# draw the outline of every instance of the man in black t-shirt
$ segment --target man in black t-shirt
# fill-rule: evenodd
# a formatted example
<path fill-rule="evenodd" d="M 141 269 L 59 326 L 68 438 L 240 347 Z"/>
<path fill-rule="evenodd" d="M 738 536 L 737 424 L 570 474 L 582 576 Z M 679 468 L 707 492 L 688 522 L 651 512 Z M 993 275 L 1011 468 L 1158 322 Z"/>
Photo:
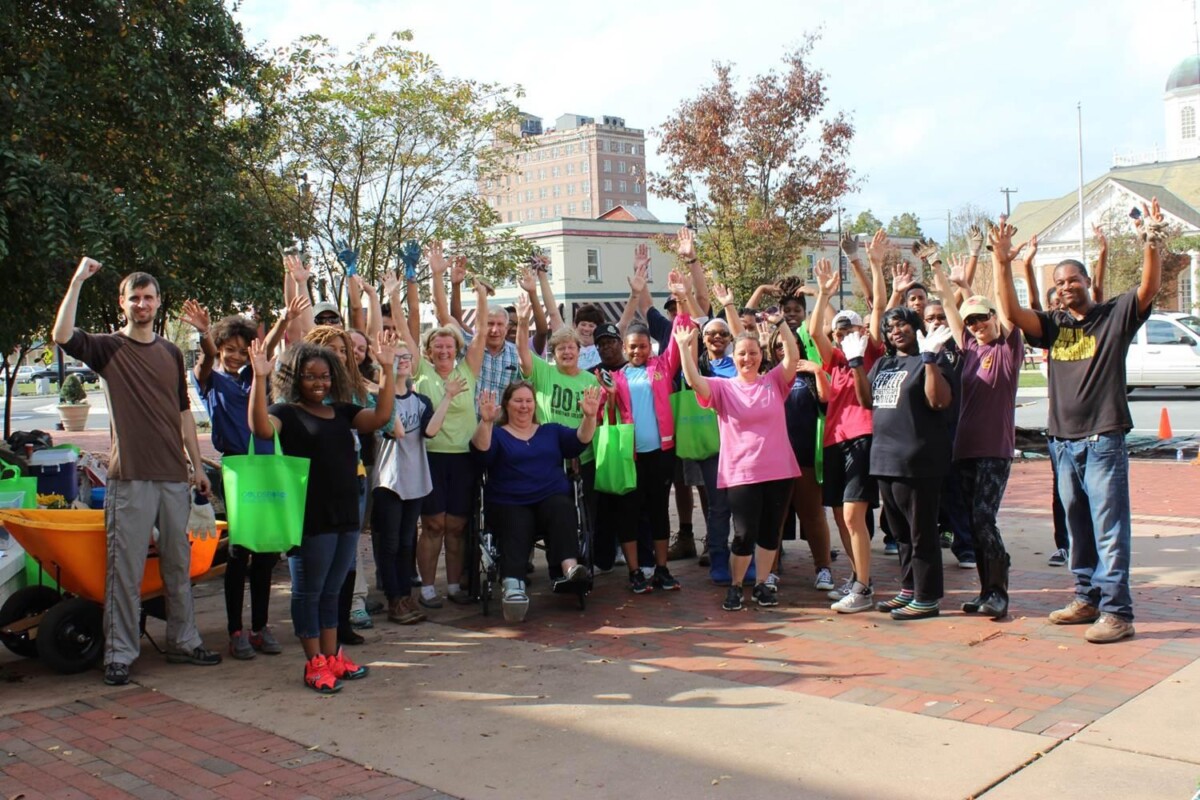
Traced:
<path fill-rule="evenodd" d="M 990 232 L 1000 307 L 1021 328 L 1032 346 L 1048 348 L 1049 418 L 1050 451 L 1053 458 L 1070 539 L 1070 565 L 1075 577 L 1075 597 L 1068 606 L 1052 613 L 1049 620 L 1056 624 L 1092 624 L 1084 638 L 1093 643 L 1115 642 L 1134 635 L 1129 573 L 1131 556 L 1131 518 L 1125 434 L 1133 427 L 1126 396 L 1125 357 L 1132 338 L 1148 316 L 1161 284 L 1161 260 L 1168 232 L 1156 199 L 1145 210 L 1146 223 L 1141 232 L 1145 245 L 1142 278 L 1138 288 L 1101 303 L 1093 302 L 1086 266 L 1071 259 L 1056 265 L 1053 276 L 1062 307 L 1048 314 L 1019 307 L 1011 270 L 1011 238 L 1015 230 L 1005 223 Z"/>

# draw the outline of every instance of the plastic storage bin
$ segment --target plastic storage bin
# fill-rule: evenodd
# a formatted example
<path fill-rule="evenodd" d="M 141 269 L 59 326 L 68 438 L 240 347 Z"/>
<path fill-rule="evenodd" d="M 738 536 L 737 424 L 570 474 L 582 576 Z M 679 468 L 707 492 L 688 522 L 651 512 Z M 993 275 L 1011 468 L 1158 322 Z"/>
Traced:
<path fill-rule="evenodd" d="M 37 451 L 33 453 L 29 463 L 30 473 L 37 478 L 38 494 L 61 494 L 68 504 L 74 502 L 78 494 L 77 464 L 78 454 L 71 449 L 50 448 Z"/>

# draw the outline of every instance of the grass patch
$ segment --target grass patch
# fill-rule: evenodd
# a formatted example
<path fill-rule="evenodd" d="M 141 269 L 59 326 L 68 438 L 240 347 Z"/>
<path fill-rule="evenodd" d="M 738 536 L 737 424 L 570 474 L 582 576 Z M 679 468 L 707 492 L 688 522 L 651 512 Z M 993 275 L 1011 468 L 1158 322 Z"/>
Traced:
<path fill-rule="evenodd" d="M 1022 370 L 1019 375 L 1019 388 L 1043 388 L 1047 386 L 1047 380 L 1039 371 L 1033 370 Z"/>

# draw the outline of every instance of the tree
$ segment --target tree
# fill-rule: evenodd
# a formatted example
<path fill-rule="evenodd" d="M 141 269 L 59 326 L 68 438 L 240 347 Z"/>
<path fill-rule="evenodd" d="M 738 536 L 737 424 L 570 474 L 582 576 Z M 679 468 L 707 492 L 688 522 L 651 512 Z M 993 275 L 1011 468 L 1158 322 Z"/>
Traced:
<path fill-rule="evenodd" d="M 6 314 L 0 315 L 0 351 L 7 355 L 44 337 L 79 255 L 86 253 L 111 267 L 86 285 L 80 311 L 80 325 L 103 329 L 117 325 L 116 293 L 120 276 L 136 269 L 151 272 L 161 281 L 165 310 L 194 295 L 217 312 L 243 303 L 266 309 L 278 302 L 278 260 L 274 247 L 281 221 L 272 214 L 262 186 L 251 181 L 242 166 L 271 127 L 258 101 L 262 63 L 246 48 L 239 28 L 221 0 L 161 3 L 149 0 L 32 2 L 10 4 L 0 31 L 0 74 L 5 75 L 0 101 L 0 229 L 0 271 L 5 277 Z"/>
<path fill-rule="evenodd" d="M 915 214 L 909 212 L 905 212 L 897 216 L 893 216 L 887 226 L 887 231 L 890 236 L 913 238 L 921 238 L 925 235 L 921 231 L 919 219 Z"/>
<path fill-rule="evenodd" d="M 872 213 L 870 209 L 860 212 L 846 230 L 853 234 L 864 234 L 871 237 L 879 228 L 883 227 L 883 223 Z"/>
<path fill-rule="evenodd" d="M 773 70 L 754 78 L 743 93 L 736 88 L 730 65 L 716 63 L 714 84 L 702 88 L 694 98 L 683 101 L 657 132 L 662 139 L 658 152 L 666 158 L 666 171 L 650 175 L 651 191 L 691 209 L 699 229 L 697 254 L 745 299 L 757 284 L 772 282 L 789 273 L 833 213 L 840 198 L 856 186 L 846 159 L 854 130 L 844 113 L 825 113 L 829 102 L 823 73 L 808 62 L 816 37 L 808 34 L 800 46 L 784 55 L 782 73 Z"/>
<path fill-rule="evenodd" d="M 291 123 L 277 145 L 276 166 L 262 174 L 264 182 L 277 174 L 305 189 L 291 196 L 304 221 L 293 233 L 314 252 L 317 276 L 330 284 L 334 298 L 340 295 L 346 267 L 335 258 L 344 245 L 358 252 L 357 269 L 367 281 L 378 282 L 385 271 L 396 267 L 400 248 L 407 241 L 450 240 L 471 258 L 476 272 L 495 278 L 511 275 L 532 249 L 512 236 L 487 230 L 500 219 L 479 192 L 480 184 L 507 172 L 514 154 L 521 150 L 515 88 L 445 76 L 429 56 L 407 46 L 411 32 L 395 32 L 386 44 L 375 46 L 371 38 L 344 59 L 322 37 L 310 36 L 275 54 L 275 106 Z"/>

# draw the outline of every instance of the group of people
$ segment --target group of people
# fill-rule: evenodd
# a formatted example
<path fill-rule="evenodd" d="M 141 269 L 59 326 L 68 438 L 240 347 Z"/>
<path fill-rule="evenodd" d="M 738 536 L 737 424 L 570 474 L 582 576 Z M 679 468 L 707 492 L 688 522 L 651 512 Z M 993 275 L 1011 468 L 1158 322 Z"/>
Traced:
<path fill-rule="evenodd" d="M 624 565 L 633 594 L 681 589 L 669 566 L 671 486 L 702 485 L 709 577 L 727 589 L 722 608 L 735 613 L 747 604 L 778 605 L 780 540 L 793 524 L 812 552 L 816 589 L 828 592 L 837 613 L 879 610 L 900 621 L 936 617 L 944 594 L 939 512 L 950 493 L 962 502 L 981 588 L 961 609 L 999 619 L 1007 614 L 1009 558 L 996 523 L 1013 456 L 1015 399 L 1025 340 L 1048 351 L 1051 453 L 1076 587 L 1073 602 L 1050 616 L 1058 624 L 1089 623 L 1088 642 L 1114 642 L 1133 634 L 1129 575 L 1130 519 L 1124 434 L 1132 427 L 1124 392 L 1124 352 L 1158 292 L 1165 225 L 1156 202 L 1144 216 L 1145 266 L 1139 288 L 1102 302 L 1092 294 L 1086 265 L 1068 260 L 1055 267 L 1050 311 L 1020 307 L 1014 287 L 1015 231 L 1008 223 L 969 233 L 970 253 L 945 266 L 933 242 L 919 241 L 913 251 L 932 276 L 932 288 L 919 283 L 908 262 L 888 265 L 888 236 L 880 229 L 863 248 L 850 236 L 841 243 L 870 313 L 831 309 L 842 275 L 824 259 L 814 265 L 815 293 L 795 277 L 764 290 L 779 294 L 778 316 L 769 319 L 719 283 L 710 287 L 690 229 L 679 231 L 664 310 L 655 309 L 648 287 L 649 250 L 637 248 L 624 316 L 610 323 L 596 307 L 583 307 L 565 324 L 540 257 L 521 274 L 515 307 L 490 307 L 491 285 L 475 277 L 476 326 L 465 325 L 461 304 L 466 261 L 427 250 L 438 326 L 421 334 L 415 273 L 388 275 L 380 291 L 352 276 L 346 317 L 334 303 L 310 304 L 307 267 L 299 254 L 284 255 L 286 311 L 266 336 L 240 315 L 212 322 L 204 308 L 189 300 L 180 317 L 200 333 L 201 353 L 191 374 L 212 420 L 212 444 L 225 456 L 281 449 L 311 461 L 301 543 L 286 554 L 292 582 L 291 622 L 305 654 L 304 683 L 324 694 L 368 673 L 342 647 L 359 642 L 367 583 L 357 555 L 360 531 L 370 528 L 376 578 L 390 621 L 411 625 L 445 602 L 473 602 L 465 586 L 468 518 L 481 492 L 485 518 L 498 546 L 504 618 L 520 622 L 527 612 L 533 546 L 542 539 L 554 591 L 581 592 L 597 576 Z M 157 525 L 168 612 L 168 660 L 203 665 L 221 662 L 196 633 L 188 584 L 186 524 L 190 483 L 202 494 L 210 491 L 189 406 L 183 355 L 152 328 L 161 300 L 154 277 L 136 272 L 122 280 L 119 301 L 126 325 L 115 334 L 91 335 L 73 327 L 80 288 L 102 265 L 84 257 L 60 308 L 53 338 L 103 377 L 110 400 L 113 436 L 106 507 L 108 538 L 105 681 L 125 684 L 138 653 L 138 587 L 151 530 Z M 225 579 L 230 654 L 237 659 L 282 652 L 268 620 L 271 573 L 280 556 L 231 546 Z M 880 505 L 880 525 L 896 544 L 901 570 L 900 590 L 878 599 L 871 566 L 872 509 Z M 825 508 L 830 508 L 852 571 L 841 587 L 835 586 Z M 986 240 L 994 269 L 994 295 L 975 293 L 971 281 Z M 593 444 L 604 426 L 627 426 L 627 450 Z M 634 475 L 619 488 L 608 477 L 613 457 L 632 459 Z M 715 430 L 715 446 L 677 459 L 679 436 L 692 443 Z M 243 626 L 246 578 L 250 585 L 251 626 Z M 438 565 L 444 550 L 445 593 L 438 594 Z"/>

